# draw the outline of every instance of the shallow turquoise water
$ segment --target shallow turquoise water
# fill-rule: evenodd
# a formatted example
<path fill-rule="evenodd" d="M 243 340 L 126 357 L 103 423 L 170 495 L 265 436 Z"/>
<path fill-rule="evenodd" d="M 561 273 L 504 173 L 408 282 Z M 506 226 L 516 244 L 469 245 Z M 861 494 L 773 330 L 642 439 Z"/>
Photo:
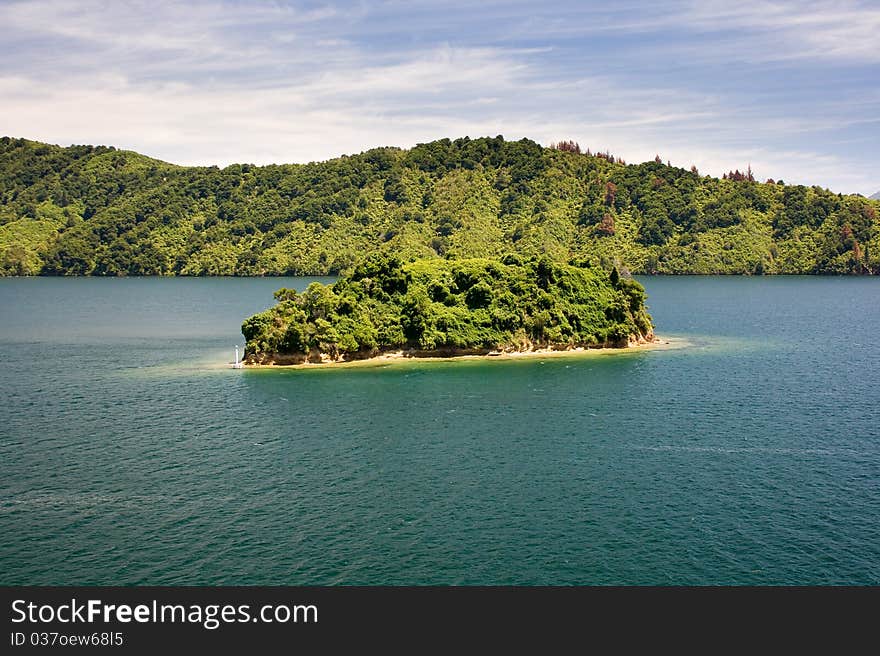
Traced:
<path fill-rule="evenodd" d="M 865 278 L 644 278 L 658 333 L 688 340 L 688 348 L 539 361 L 433 362 L 347 370 L 235 370 L 226 369 L 242 318 L 271 304 L 276 287 L 306 285 L 306 279 L 0 279 L 0 394 L 0 584 L 478 584 L 880 584 L 880 356 L 880 280 Z"/>

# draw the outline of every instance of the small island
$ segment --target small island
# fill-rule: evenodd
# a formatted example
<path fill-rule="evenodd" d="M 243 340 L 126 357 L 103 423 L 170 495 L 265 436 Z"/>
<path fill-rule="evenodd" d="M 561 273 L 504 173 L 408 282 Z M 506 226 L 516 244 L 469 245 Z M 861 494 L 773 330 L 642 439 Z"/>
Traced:
<path fill-rule="evenodd" d="M 620 348 L 654 341 L 652 321 L 645 307 L 645 290 L 638 282 L 621 276 L 615 267 L 610 272 L 587 263 L 560 263 L 545 257 L 525 260 L 512 254 L 499 259 L 417 260 L 406 263 L 389 254 L 373 254 L 331 286 L 313 282 L 303 293 L 284 288 L 276 292 L 277 305 L 246 320 L 241 327 L 246 341 L 245 363 L 280 365 L 344 362 L 394 355 L 406 357 L 446 357 L 601 348 Z"/>

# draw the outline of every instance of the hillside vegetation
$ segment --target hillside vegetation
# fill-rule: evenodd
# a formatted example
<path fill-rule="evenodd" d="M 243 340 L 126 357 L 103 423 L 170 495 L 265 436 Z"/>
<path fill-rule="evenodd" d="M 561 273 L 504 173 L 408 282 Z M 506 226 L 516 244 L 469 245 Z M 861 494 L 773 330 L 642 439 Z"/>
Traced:
<path fill-rule="evenodd" d="M 634 280 L 621 278 L 615 268 L 609 273 L 582 263 L 579 267 L 558 262 L 547 257 L 522 261 L 518 255 L 505 255 L 499 260 L 478 258 L 457 260 L 429 259 L 404 263 L 392 255 L 374 254 L 329 287 L 315 282 L 302 293 L 287 289 L 276 291 L 277 305 L 244 321 L 242 332 L 247 341 L 246 356 L 249 362 L 296 363 L 361 359 L 392 350 L 403 350 L 412 355 L 449 355 L 496 351 L 529 351 L 539 348 L 618 347 L 653 338 L 651 319 L 644 308 L 645 290 Z"/>
<path fill-rule="evenodd" d="M 363 255 L 375 252 L 394 253 L 402 259 L 495 257 L 510 252 L 562 260 L 587 260 L 609 269 L 614 264 L 635 273 L 697 274 L 826 273 L 880 273 L 880 203 L 857 196 L 843 196 L 820 188 L 756 182 L 738 171 L 721 180 L 655 161 L 629 166 L 608 154 L 581 153 L 571 142 L 547 149 L 529 140 L 509 142 L 500 137 L 435 141 L 409 149 L 383 148 L 306 165 L 180 167 L 109 147 L 75 146 L 64 148 L 6 136 L 0 140 L 0 273 L 7 275 L 315 275 L 351 271 Z"/>

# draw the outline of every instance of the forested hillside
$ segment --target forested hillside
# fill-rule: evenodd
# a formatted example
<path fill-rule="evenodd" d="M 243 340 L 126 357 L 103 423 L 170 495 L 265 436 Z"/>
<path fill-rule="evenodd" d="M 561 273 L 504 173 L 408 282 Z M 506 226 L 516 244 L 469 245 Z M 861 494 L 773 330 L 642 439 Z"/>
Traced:
<path fill-rule="evenodd" d="M 0 273 L 7 275 L 252 275 L 323 274 L 349 271 L 366 253 L 391 251 L 403 259 L 491 257 L 510 252 L 618 266 L 634 273 L 768 274 L 773 273 L 880 273 L 880 202 L 809 187 L 754 181 L 750 172 L 733 172 L 720 180 L 656 161 L 629 166 L 608 153 L 584 153 L 570 141 L 548 149 L 528 140 L 509 142 L 500 137 L 435 141 L 409 149 L 383 148 L 306 165 L 180 167 L 109 147 L 75 146 L 64 148 L 6 136 L 0 140 Z"/>

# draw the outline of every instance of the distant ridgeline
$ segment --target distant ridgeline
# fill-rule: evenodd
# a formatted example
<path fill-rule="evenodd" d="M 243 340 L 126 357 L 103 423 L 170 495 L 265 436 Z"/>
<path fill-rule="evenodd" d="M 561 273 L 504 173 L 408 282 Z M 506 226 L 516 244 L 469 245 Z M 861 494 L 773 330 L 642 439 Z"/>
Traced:
<path fill-rule="evenodd" d="M 562 263 L 546 257 L 524 261 L 515 253 L 498 259 L 426 259 L 403 263 L 392 255 L 372 254 L 349 274 L 328 287 L 315 282 L 302 293 L 287 289 L 276 291 L 277 305 L 246 320 L 241 329 L 247 341 L 246 358 L 249 362 L 283 364 L 362 359 L 397 350 L 416 356 L 483 354 L 492 351 L 529 351 L 541 348 L 568 349 L 576 347 L 621 347 L 653 338 L 651 318 L 646 311 L 644 290 L 640 283 L 583 263 L 579 266 Z"/>
<path fill-rule="evenodd" d="M 635 273 L 857 273 L 880 273 L 880 203 L 857 196 L 842 196 L 820 188 L 754 182 L 751 175 L 734 172 L 720 180 L 655 161 L 630 166 L 606 153 L 583 153 L 571 141 L 546 149 L 531 141 L 505 142 L 502 137 L 435 141 L 406 150 L 389 147 L 306 165 L 180 167 L 109 147 L 73 146 L 66 148 L 6 137 L 0 139 L 0 274 L 99 275 L 313 275 L 350 271 L 365 252 L 392 252 L 403 259 L 492 257 L 512 251 L 524 256 L 545 255 L 558 260 L 589 260 L 608 269 L 615 263 Z"/>

